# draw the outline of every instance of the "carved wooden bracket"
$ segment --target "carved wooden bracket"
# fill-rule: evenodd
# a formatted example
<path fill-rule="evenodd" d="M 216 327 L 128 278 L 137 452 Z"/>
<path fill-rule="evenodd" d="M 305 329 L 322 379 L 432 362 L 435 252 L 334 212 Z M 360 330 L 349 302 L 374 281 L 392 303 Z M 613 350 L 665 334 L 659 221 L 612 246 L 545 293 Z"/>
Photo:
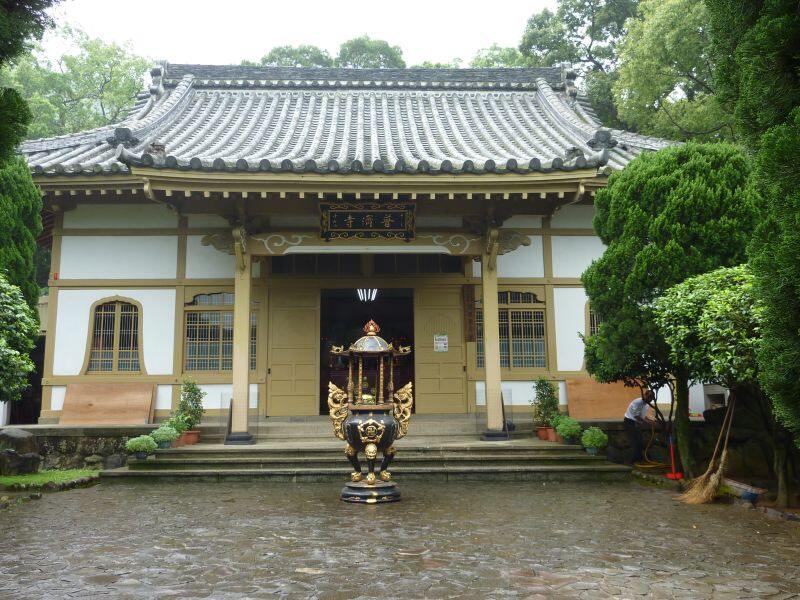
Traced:
<path fill-rule="evenodd" d="M 250 259 L 247 250 L 247 234 L 244 227 L 237 227 L 232 230 L 232 237 L 234 242 L 233 247 L 236 258 L 237 269 L 242 272 L 245 267 L 245 261 Z"/>

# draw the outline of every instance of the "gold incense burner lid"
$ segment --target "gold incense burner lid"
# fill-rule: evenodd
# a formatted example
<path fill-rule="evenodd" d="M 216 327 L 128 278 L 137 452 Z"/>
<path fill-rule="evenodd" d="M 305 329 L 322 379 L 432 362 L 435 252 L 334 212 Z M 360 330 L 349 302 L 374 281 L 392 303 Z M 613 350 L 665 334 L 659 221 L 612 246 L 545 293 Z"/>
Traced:
<path fill-rule="evenodd" d="M 381 337 L 377 335 L 380 331 L 380 327 L 371 319 L 364 327 L 364 331 L 366 335 L 360 338 L 350 346 L 350 352 L 359 353 L 384 353 L 392 350 L 392 346 Z"/>

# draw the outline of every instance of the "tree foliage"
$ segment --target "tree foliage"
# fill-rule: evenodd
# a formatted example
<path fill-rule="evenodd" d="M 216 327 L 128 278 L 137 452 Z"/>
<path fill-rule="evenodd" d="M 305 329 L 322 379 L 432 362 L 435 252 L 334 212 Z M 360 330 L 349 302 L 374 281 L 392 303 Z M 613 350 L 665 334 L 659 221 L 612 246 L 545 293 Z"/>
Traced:
<path fill-rule="evenodd" d="M 341 44 L 335 63 L 336 67 L 349 68 L 405 68 L 406 65 L 402 55 L 402 49 L 398 46 L 391 46 L 387 41 L 372 39 L 365 35 L 346 41 Z"/>
<path fill-rule="evenodd" d="M 585 355 L 587 370 L 599 380 L 605 382 L 622 381 L 629 385 L 647 385 L 657 388 L 675 378 L 679 445 L 685 470 L 691 474 L 693 468 L 689 444 L 688 397 L 689 372 L 686 366 L 672 360 L 669 348 L 655 321 L 651 303 L 666 290 L 690 276 L 743 262 L 749 234 L 754 224 L 755 214 L 750 197 L 745 191 L 749 168 L 747 158 L 736 148 L 727 144 L 689 144 L 637 156 L 625 169 L 610 176 L 607 187 L 597 192 L 594 228 L 607 248 L 602 256 L 583 273 L 582 280 L 592 306 L 601 320 L 598 332 L 586 339 Z"/>
<path fill-rule="evenodd" d="M 794 434 L 796 441 L 800 444 L 800 171 L 797 164 L 796 154 L 800 143 L 800 108 L 796 108 L 788 123 L 770 129 L 761 139 L 754 172 L 754 185 L 759 192 L 760 210 L 764 217 L 749 248 L 750 260 L 755 277 L 757 293 L 764 307 L 763 332 L 764 339 L 759 354 L 762 384 L 772 398 L 777 418 Z"/>
<path fill-rule="evenodd" d="M 761 310 L 755 299 L 752 274 L 746 264 L 733 267 L 725 267 L 690 278 L 670 288 L 654 302 L 655 319 L 660 331 L 670 347 L 670 359 L 676 364 L 686 365 L 694 380 L 720 384 L 730 388 L 745 384 L 758 384 L 757 352 L 760 344 Z"/>
<path fill-rule="evenodd" d="M 20 158 L 15 158 L 0 168 L 0 270 L 11 284 L 19 287 L 30 308 L 36 307 L 39 295 L 39 287 L 36 282 L 36 267 L 34 259 L 36 248 L 36 239 L 42 229 L 41 218 L 42 203 L 40 194 L 32 180 L 26 163 Z"/>
<path fill-rule="evenodd" d="M 298 46 L 292 46 L 288 45 L 275 47 L 268 53 L 260 59 L 259 63 L 261 66 L 284 67 L 333 67 L 333 59 L 327 51 L 316 46 L 303 44 Z"/>
<path fill-rule="evenodd" d="M 142 88 L 144 75 L 150 63 L 147 59 L 133 54 L 128 47 L 91 38 L 81 31 L 65 28 L 60 33 L 74 49 L 53 62 L 39 51 L 24 55 L 0 76 L 3 84 L 17 89 L 29 105 L 33 116 L 27 137 L 47 137 L 84 130 L 116 122 L 122 119 L 133 104 L 137 92 Z"/>
<path fill-rule="evenodd" d="M 53 25 L 47 11 L 57 0 L 8 0 L 0 4 L 0 68 L 26 50 L 27 45 L 34 39 L 40 39 L 46 28 Z M 4 86 L 0 88 L 0 166 L 11 157 L 15 149 L 24 138 L 27 126 L 31 119 L 31 114 L 19 93 L 15 90 Z"/>
<path fill-rule="evenodd" d="M 523 55 L 517 48 L 511 47 L 502 47 L 495 43 L 487 48 L 480 49 L 470 63 L 470 67 L 477 68 L 521 67 L 533 66 L 534 61 L 530 58 Z"/>
<path fill-rule="evenodd" d="M 577 66 L 586 79 L 587 94 L 598 116 L 604 123 L 614 126 L 619 125 L 616 108 L 610 93 L 613 84 L 616 79 L 616 66 L 618 58 L 618 46 L 625 33 L 626 20 L 635 14 L 638 0 L 559 0 L 557 10 L 553 12 L 547 9 L 533 15 L 528 22 L 519 46 L 520 53 L 530 62 L 530 66 L 550 66 L 565 61 Z"/>
<path fill-rule="evenodd" d="M 734 115 L 738 131 L 753 145 L 757 145 L 759 137 L 771 127 L 786 122 L 793 109 L 800 105 L 800 11 L 797 0 L 706 0 L 712 37 L 712 45 L 716 63 L 715 77 L 718 97 L 730 107 Z"/>
<path fill-rule="evenodd" d="M 34 365 L 29 356 L 38 335 L 38 327 L 33 311 L 26 303 L 18 287 L 10 284 L 4 276 L 0 273 L 0 401 L 18 401 L 28 386 L 28 374 L 34 370 Z"/>
<path fill-rule="evenodd" d="M 626 21 L 627 34 L 619 45 L 619 68 L 613 91 L 620 118 L 640 132 L 678 140 L 704 140 L 729 139 L 734 136 L 732 117 L 717 100 L 714 88 L 710 38 L 708 34 L 708 14 L 703 0 L 641 0 L 637 16 Z"/>

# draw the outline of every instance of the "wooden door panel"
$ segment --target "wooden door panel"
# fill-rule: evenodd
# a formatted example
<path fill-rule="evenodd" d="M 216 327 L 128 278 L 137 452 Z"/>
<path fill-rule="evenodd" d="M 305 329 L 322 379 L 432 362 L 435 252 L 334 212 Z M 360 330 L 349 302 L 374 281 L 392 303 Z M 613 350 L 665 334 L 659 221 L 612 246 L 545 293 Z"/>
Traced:
<path fill-rule="evenodd" d="M 417 413 L 463 413 L 467 411 L 467 400 L 464 369 L 465 363 L 465 349 L 463 337 L 463 309 L 460 288 L 420 288 L 415 290 L 414 319 L 415 324 L 414 347 Z M 446 334 L 448 338 L 448 351 L 435 353 L 433 340 L 435 334 Z"/>
<path fill-rule="evenodd" d="M 280 289 L 272 289 L 271 293 L 270 312 L 270 323 L 269 372 L 267 378 L 267 414 L 273 416 L 318 415 L 318 401 L 317 396 L 319 372 L 319 291 Z"/>

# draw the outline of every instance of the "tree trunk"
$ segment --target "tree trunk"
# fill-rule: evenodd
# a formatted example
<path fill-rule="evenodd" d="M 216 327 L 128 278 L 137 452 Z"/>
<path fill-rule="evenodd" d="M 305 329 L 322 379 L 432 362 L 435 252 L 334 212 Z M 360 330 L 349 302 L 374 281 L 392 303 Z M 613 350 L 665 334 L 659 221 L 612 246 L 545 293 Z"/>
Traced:
<path fill-rule="evenodd" d="M 787 457 L 788 455 L 788 444 L 782 441 L 775 444 L 773 465 L 777 481 L 777 487 L 776 506 L 780 508 L 788 508 L 790 499 Z"/>
<path fill-rule="evenodd" d="M 691 439 L 692 435 L 691 424 L 689 417 L 689 392 L 688 377 L 681 375 L 675 377 L 675 427 L 677 444 L 684 475 L 689 478 L 695 478 L 695 465 L 691 445 Z"/>

